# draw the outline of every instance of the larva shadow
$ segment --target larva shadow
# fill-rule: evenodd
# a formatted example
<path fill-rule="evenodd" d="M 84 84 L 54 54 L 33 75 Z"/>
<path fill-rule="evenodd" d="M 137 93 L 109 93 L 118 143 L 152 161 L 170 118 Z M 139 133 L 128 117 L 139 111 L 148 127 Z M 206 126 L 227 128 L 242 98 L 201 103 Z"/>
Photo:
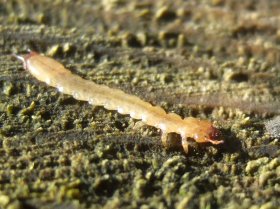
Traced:
<path fill-rule="evenodd" d="M 225 143 L 220 145 L 220 152 L 225 153 L 246 153 L 246 149 L 245 148 L 242 144 L 242 143 L 235 134 L 231 131 L 226 129 L 222 129 L 221 131 L 223 135 L 223 140 L 224 138 Z"/>

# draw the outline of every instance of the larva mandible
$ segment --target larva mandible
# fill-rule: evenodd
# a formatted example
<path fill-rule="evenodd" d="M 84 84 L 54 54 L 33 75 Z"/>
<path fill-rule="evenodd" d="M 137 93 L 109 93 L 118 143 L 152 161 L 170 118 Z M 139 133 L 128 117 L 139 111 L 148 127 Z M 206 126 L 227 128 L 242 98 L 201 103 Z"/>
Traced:
<path fill-rule="evenodd" d="M 71 95 L 78 100 L 87 101 L 91 104 L 101 106 L 109 110 L 116 110 L 121 114 L 127 114 L 131 117 L 138 120 L 142 120 L 145 124 L 156 127 L 162 131 L 162 142 L 166 147 L 170 146 L 169 138 L 169 134 L 176 133 L 181 136 L 181 143 L 183 148 L 186 153 L 188 152 L 188 138 L 193 138 L 196 142 L 201 143 L 209 142 L 213 144 L 219 144 L 224 142 L 221 140 L 217 140 L 220 136 L 219 130 L 213 126 L 211 122 L 190 117 L 183 119 L 178 115 L 174 113 L 166 113 L 160 106 L 153 106 L 149 103 L 142 100 L 136 96 L 127 94 L 122 91 L 117 89 L 113 89 L 103 85 L 99 85 L 93 82 L 84 79 L 78 76 L 73 74 L 60 63 L 53 59 L 39 54 L 35 52 L 31 52 L 24 56 L 15 55 L 15 57 L 22 61 L 25 69 L 29 71 L 34 77 L 50 86 L 57 88 L 61 92 Z"/>

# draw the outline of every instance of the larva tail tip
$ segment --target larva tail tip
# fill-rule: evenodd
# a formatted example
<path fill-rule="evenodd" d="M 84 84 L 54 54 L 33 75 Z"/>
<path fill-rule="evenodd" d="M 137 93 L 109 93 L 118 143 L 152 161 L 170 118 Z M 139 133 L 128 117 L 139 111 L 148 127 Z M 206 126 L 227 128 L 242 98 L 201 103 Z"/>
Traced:
<path fill-rule="evenodd" d="M 28 51 L 30 52 L 26 55 L 24 56 L 16 55 L 18 54 L 13 54 L 11 55 L 24 63 L 30 58 L 33 56 L 38 55 L 38 53 L 34 51 L 31 51 L 30 48 Z"/>
<path fill-rule="evenodd" d="M 25 58 L 22 56 L 16 54 L 12 54 L 12 56 L 23 62 L 25 62 Z"/>
<path fill-rule="evenodd" d="M 38 55 L 38 53 L 33 51 L 30 51 L 27 55 L 21 56 L 16 54 L 12 54 L 12 56 L 21 61 L 23 64 L 25 70 L 28 70 L 27 61 L 29 59 L 34 56 Z"/>

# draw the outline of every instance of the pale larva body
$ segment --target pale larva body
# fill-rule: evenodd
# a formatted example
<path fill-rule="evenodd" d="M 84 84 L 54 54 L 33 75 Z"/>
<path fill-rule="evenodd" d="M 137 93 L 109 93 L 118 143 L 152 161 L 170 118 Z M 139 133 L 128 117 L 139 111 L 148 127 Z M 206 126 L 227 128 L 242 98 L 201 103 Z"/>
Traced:
<path fill-rule="evenodd" d="M 212 126 L 211 122 L 190 117 L 183 119 L 178 115 L 173 113 L 167 113 L 160 107 L 151 105 L 150 103 L 146 102 L 135 96 L 127 94 L 122 91 L 117 89 L 113 89 L 103 85 L 99 85 L 93 82 L 84 79 L 78 76 L 73 74 L 61 64 L 53 59 L 45 56 L 40 55 L 34 52 L 30 52 L 29 54 L 23 57 L 19 56 L 15 56 L 24 63 L 24 68 L 30 72 L 35 77 L 39 80 L 44 82 L 51 86 L 57 88 L 60 92 L 71 95 L 78 100 L 87 101 L 93 105 L 103 106 L 109 110 L 116 110 L 121 114 L 127 114 L 131 117 L 142 121 L 146 124 L 162 130 L 162 141 L 165 146 L 168 146 L 167 137 L 169 133 L 176 133 L 181 136 L 183 149 L 188 153 L 188 145 L 187 138 L 191 138 L 199 143 L 210 142 L 213 144 L 219 144 L 223 142 L 222 140 L 216 140 L 219 135 L 219 131 L 214 127 Z"/>

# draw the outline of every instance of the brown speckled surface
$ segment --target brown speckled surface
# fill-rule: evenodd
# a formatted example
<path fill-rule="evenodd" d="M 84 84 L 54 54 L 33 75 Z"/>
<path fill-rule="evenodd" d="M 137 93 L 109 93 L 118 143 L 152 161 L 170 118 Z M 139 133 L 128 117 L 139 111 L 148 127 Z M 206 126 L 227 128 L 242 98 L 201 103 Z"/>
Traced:
<path fill-rule="evenodd" d="M 273 0 L 268 1 L 214 0 L 196 1 L 110 0 L 48 1 L 22 0 L 8 1 L 0 0 L 0 93 L 0 208 L 7 208 L 123 208 L 260 208 L 264 209 L 279 208 L 280 178 L 279 139 L 270 136 L 265 130 L 264 122 L 280 113 L 280 96 L 279 43 L 280 39 L 280 2 Z M 78 101 L 36 80 L 22 69 L 22 65 L 10 56 L 14 53 L 24 54 L 29 48 L 53 57 L 77 74 L 89 80 L 134 94 L 170 112 L 175 112 L 183 117 L 192 116 L 212 120 L 222 131 L 225 142 L 222 146 L 198 145 L 194 144 L 187 156 L 180 149 L 166 150 L 161 146 L 159 131 L 152 127 L 133 128 L 135 121 L 114 111 L 108 111 L 101 107 L 93 107 L 86 103 Z"/>

